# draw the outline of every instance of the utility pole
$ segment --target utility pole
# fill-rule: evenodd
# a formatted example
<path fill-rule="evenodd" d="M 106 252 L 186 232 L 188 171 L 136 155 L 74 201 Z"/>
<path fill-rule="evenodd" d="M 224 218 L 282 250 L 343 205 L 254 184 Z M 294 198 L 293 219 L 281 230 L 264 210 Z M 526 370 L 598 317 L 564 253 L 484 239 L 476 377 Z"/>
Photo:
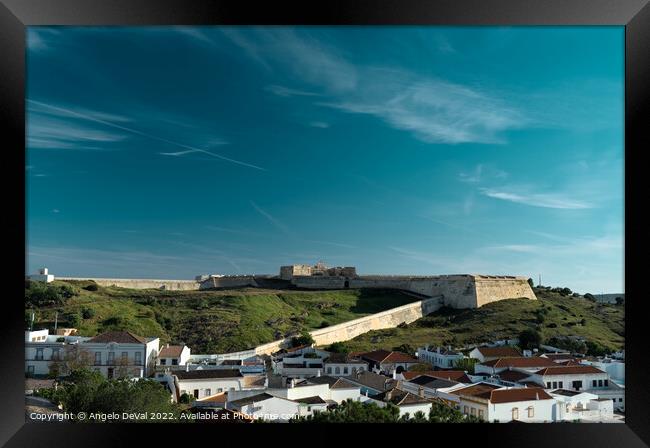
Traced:
<path fill-rule="evenodd" d="M 54 327 L 55 333 L 56 333 L 58 322 L 58 312 L 55 312 L 55 320 Z"/>

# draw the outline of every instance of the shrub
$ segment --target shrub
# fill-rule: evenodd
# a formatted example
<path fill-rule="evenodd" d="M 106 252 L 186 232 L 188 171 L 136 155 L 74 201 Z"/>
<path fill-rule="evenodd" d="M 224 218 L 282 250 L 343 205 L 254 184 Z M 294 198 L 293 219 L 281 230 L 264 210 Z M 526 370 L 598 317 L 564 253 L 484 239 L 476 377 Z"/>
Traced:
<path fill-rule="evenodd" d="M 525 329 L 520 333 L 519 338 L 519 343 L 522 349 L 531 349 L 539 346 L 541 342 L 541 337 L 540 333 L 536 330 L 532 329 Z"/>
<path fill-rule="evenodd" d="M 587 292 L 584 296 L 584 298 L 593 302 L 597 301 L 596 300 L 596 299 L 592 294 L 588 293 Z"/>
<path fill-rule="evenodd" d="M 328 347 L 327 351 L 334 353 L 348 353 L 350 352 L 350 348 L 343 342 L 335 342 Z"/>
<path fill-rule="evenodd" d="M 183 393 L 179 398 L 179 402 L 185 404 L 189 404 L 190 402 L 190 397 L 187 393 Z"/>
<path fill-rule="evenodd" d="M 320 328 L 325 328 L 329 326 L 330 325 L 329 322 L 325 321 L 322 321 L 319 327 Z"/>
<path fill-rule="evenodd" d="M 81 315 L 77 312 L 72 312 L 74 313 L 69 313 L 65 315 L 65 319 L 69 326 L 72 327 L 78 327 L 81 322 Z"/>
<path fill-rule="evenodd" d="M 293 347 L 295 347 L 305 345 L 311 345 L 315 342 L 313 338 L 309 332 L 308 331 L 304 331 L 299 335 L 301 336 L 296 336 L 291 339 L 292 348 Z"/>
<path fill-rule="evenodd" d="M 85 290 L 94 292 L 99 290 L 99 286 L 95 283 L 93 282 L 88 285 L 84 287 Z"/>
<path fill-rule="evenodd" d="M 82 315 L 83 319 L 90 319 L 95 316 L 95 310 L 91 308 L 83 308 L 82 311 Z"/>

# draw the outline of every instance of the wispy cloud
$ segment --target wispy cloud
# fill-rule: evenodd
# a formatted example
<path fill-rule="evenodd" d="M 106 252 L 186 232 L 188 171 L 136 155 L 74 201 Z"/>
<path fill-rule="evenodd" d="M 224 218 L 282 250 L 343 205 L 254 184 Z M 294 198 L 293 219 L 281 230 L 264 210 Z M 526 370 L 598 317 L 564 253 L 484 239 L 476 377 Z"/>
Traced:
<path fill-rule="evenodd" d="M 475 167 L 474 172 L 468 173 L 459 173 L 459 179 L 461 182 L 472 183 L 477 183 L 481 181 L 481 178 L 483 166 L 480 164 Z"/>
<path fill-rule="evenodd" d="M 320 121 L 313 121 L 315 122 L 311 122 L 308 124 L 312 127 L 324 129 L 329 128 L 330 126 L 328 123 Z"/>
<path fill-rule="evenodd" d="M 251 206 L 261 215 L 266 218 L 269 222 L 284 233 L 289 235 L 292 233 L 287 226 L 257 205 L 254 201 L 250 201 Z"/>
<path fill-rule="evenodd" d="M 96 116 L 86 114 L 66 108 L 56 106 L 38 101 L 28 99 L 27 101 L 32 104 L 54 110 L 59 113 L 69 114 L 71 116 L 84 119 L 117 129 L 142 136 L 147 138 L 189 150 L 184 152 L 186 154 L 190 152 L 198 152 L 223 160 L 236 164 L 263 171 L 267 169 L 252 164 L 230 158 L 199 148 L 187 145 L 160 137 L 112 122 Z M 167 153 L 164 155 L 181 155 L 178 153 Z M 95 137 L 96 140 L 102 137 Z M 36 131 L 38 136 L 38 130 Z"/>
<path fill-rule="evenodd" d="M 269 85 L 264 89 L 278 96 L 284 97 L 301 96 L 320 96 L 320 94 L 297 89 L 294 89 L 278 85 Z"/>
<path fill-rule="evenodd" d="M 486 188 L 480 189 L 481 194 L 491 198 L 537 207 L 559 209 L 587 209 L 595 207 L 592 204 L 567 197 L 562 194 L 554 193 L 520 193 L 510 190 Z"/>
<path fill-rule="evenodd" d="M 329 241 L 317 240 L 306 240 L 309 242 L 337 247 L 351 249 L 356 249 L 359 247 L 352 245 L 348 244 Z"/>

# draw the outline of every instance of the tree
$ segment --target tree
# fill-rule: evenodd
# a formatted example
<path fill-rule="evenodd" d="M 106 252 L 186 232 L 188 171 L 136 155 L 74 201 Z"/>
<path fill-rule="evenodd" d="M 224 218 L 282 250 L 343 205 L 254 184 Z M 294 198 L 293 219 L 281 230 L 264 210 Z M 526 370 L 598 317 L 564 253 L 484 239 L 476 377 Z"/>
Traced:
<path fill-rule="evenodd" d="M 113 412 L 121 414 L 125 412 L 145 413 L 149 416 L 153 413 L 166 412 L 178 417 L 180 411 L 177 405 L 171 402 L 170 394 L 161 383 L 147 379 L 132 380 L 128 379 L 106 379 L 98 372 L 81 369 L 73 371 L 63 384 L 54 394 L 55 403 L 61 404 L 65 411 L 75 413 L 84 412 L 88 413 Z"/>
<path fill-rule="evenodd" d="M 313 345 L 315 342 L 313 338 L 309 332 L 308 331 L 304 331 L 298 336 L 296 336 L 291 339 L 291 343 L 292 347 L 296 347 L 306 345 Z"/>
<path fill-rule="evenodd" d="M 99 290 L 99 286 L 94 282 L 91 283 L 85 287 L 84 288 L 85 290 L 90 291 L 97 291 Z"/>
<path fill-rule="evenodd" d="M 519 345 L 524 349 L 530 349 L 535 348 L 539 346 L 541 342 L 541 334 L 537 330 L 533 329 L 524 329 L 519 335 Z"/>
<path fill-rule="evenodd" d="M 584 296 L 584 298 L 593 302 L 597 301 L 596 300 L 596 298 L 590 293 L 586 293 Z"/>
<path fill-rule="evenodd" d="M 349 347 L 343 342 L 336 342 L 332 344 L 327 348 L 327 351 L 334 353 L 341 353 L 346 354 L 350 352 L 351 351 Z"/>
<path fill-rule="evenodd" d="M 470 374 L 474 374 L 475 365 L 478 361 L 477 359 L 465 357 L 457 360 L 454 364 L 454 368 L 458 370 L 466 371 Z"/>
<path fill-rule="evenodd" d="M 528 278 L 528 283 L 532 289 L 533 287 L 534 289 L 534 282 L 532 278 Z"/>
<path fill-rule="evenodd" d="M 616 305 L 624 305 L 625 301 L 623 297 L 616 297 L 615 299 Z"/>
<path fill-rule="evenodd" d="M 78 327 L 81 322 L 81 315 L 77 312 L 73 312 L 65 315 L 65 319 L 70 327 Z"/>

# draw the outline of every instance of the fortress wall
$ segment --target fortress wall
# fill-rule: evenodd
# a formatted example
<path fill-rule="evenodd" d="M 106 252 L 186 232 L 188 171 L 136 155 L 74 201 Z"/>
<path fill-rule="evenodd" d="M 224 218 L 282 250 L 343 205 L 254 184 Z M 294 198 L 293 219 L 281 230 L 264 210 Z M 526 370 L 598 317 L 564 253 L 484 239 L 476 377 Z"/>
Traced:
<path fill-rule="evenodd" d="M 292 280 L 292 284 L 299 288 L 312 289 L 344 289 L 345 285 L 345 278 L 336 276 L 295 276 Z"/>
<path fill-rule="evenodd" d="M 62 277 L 56 277 L 60 280 L 91 280 L 101 286 L 108 287 L 113 286 L 134 289 L 162 289 L 176 291 L 180 291 L 199 290 L 199 283 L 193 280 L 167 280 L 145 279 L 121 279 L 99 278 L 84 278 Z"/>
<path fill-rule="evenodd" d="M 254 276 L 250 275 L 251 276 L 235 276 L 213 277 L 210 278 L 201 283 L 200 289 L 223 288 L 231 288 L 251 286 L 254 287 L 258 286 Z"/>
<path fill-rule="evenodd" d="M 477 305 L 479 307 L 488 303 L 501 300 L 513 298 L 527 298 L 533 300 L 537 299 L 528 282 L 526 277 L 499 277 L 495 278 L 486 276 L 475 276 L 476 287 Z"/>
<path fill-rule="evenodd" d="M 346 322 L 321 329 L 314 330 L 310 332 L 315 341 L 315 345 L 327 345 L 337 342 L 349 340 L 369 331 L 396 327 L 402 323 L 410 323 L 422 317 L 435 311 L 441 307 L 441 301 L 439 297 L 416 302 Z M 272 353 L 290 345 L 290 337 L 255 347 L 255 353 L 260 355 Z"/>
<path fill-rule="evenodd" d="M 444 295 L 444 305 L 458 309 L 473 308 L 477 308 L 475 285 L 473 276 L 467 275 L 458 275 L 456 276 L 449 276 L 438 280 L 434 280 L 431 286 L 431 294 L 440 295 Z"/>

